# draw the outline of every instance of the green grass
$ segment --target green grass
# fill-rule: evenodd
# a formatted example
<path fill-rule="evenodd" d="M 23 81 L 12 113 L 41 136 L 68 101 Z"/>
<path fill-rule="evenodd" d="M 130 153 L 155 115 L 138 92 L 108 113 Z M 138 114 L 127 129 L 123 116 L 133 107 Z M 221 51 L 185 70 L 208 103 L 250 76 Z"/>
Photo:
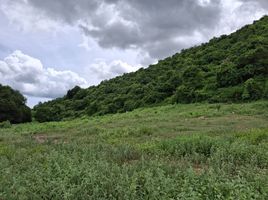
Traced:
<path fill-rule="evenodd" d="M 32 123 L 17 125 L 13 125 L 9 128 L 0 129 L 0 200 L 21 199 L 154 199 L 268 199 L 268 101 L 262 101 L 245 104 L 208 104 L 174 105 L 140 109 L 127 113 L 88 118 L 86 117 L 70 121 L 46 123 Z"/>

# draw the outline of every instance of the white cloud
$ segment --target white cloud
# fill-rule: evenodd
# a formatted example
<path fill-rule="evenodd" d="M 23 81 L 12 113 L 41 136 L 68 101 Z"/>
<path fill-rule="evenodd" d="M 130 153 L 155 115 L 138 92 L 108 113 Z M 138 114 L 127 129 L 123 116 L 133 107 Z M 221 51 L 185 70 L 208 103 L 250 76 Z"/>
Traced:
<path fill-rule="evenodd" d="M 251 23 L 255 20 L 260 19 L 263 15 L 267 14 L 267 9 L 263 9 L 265 8 L 260 5 L 261 0 L 255 0 L 257 1 L 249 0 L 222 0 L 221 3 L 222 8 L 223 12 L 221 13 L 221 17 L 219 22 L 214 31 L 209 30 L 210 34 L 209 33 L 209 37 L 222 35 L 223 34 L 228 34 L 235 31 L 245 25 Z"/>
<path fill-rule="evenodd" d="M 91 78 L 91 79 L 95 79 L 95 83 L 97 83 L 101 81 L 102 80 L 108 79 L 116 77 L 116 76 L 135 71 L 141 67 L 141 66 L 134 67 L 125 62 L 124 62 L 120 60 L 115 60 L 109 63 L 106 62 L 102 60 L 97 60 L 97 62 L 93 64 L 91 64 L 87 70 L 87 72 Z"/>
<path fill-rule="evenodd" d="M 54 98 L 62 96 L 70 89 L 74 87 L 75 85 L 79 85 L 83 87 L 87 86 L 87 81 L 81 77 L 77 74 L 71 71 L 58 71 L 52 68 L 45 68 L 42 64 L 40 60 L 24 54 L 20 51 L 17 50 L 0 62 L 0 83 L 7 84 L 16 89 L 22 92 L 23 94 L 37 97 Z"/>
<path fill-rule="evenodd" d="M 2 11 L 5 16 L 7 16 L 11 23 L 16 25 L 20 30 L 25 31 L 48 31 L 52 32 L 65 30 L 62 28 L 67 26 L 66 25 L 58 22 L 59 21 L 52 20 L 45 15 L 44 13 L 40 11 L 35 9 L 27 4 L 28 0 L 18 0 L 14 1 L 6 0 L 0 0 L 1 2 L 0 7 L 0 11 Z"/>

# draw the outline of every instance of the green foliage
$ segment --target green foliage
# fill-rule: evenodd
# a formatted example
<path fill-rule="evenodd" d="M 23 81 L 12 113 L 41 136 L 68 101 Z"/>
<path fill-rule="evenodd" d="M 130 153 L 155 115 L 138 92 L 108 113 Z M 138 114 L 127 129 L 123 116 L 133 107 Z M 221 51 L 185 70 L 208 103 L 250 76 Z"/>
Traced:
<path fill-rule="evenodd" d="M 75 97 L 81 90 L 82 89 L 78 86 L 75 86 L 74 88 L 68 91 L 66 97 L 67 99 L 71 99 Z"/>
<path fill-rule="evenodd" d="M 39 121 L 54 121 L 72 117 L 72 118 L 85 115 L 102 115 L 110 113 L 119 113 L 133 110 L 137 108 L 172 103 L 215 102 L 232 102 L 257 100 L 268 96 L 267 82 L 268 72 L 268 16 L 264 16 L 263 18 L 251 25 L 246 26 L 234 33 L 228 36 L 225 35 L 218 38 L 214 38 L 207 43 L 184 50 L 153 65 L 145 69 L 141 69 L 136 72 L 123 75 L 101 83 L 97 86 L 93 86 L 86 89 L 76 87 L 68 91 L 65 97 L 38 105 L 34 109 L 39 116 L 41 111 L 45 113 L 46 117 L 34 117 Z"/>
<path fill-rule="evenodd" d="M 0 122 L 0 128 L 11 128 L 11 124 L 8 120 L 6 121 Z"/>
<path fill-rule="evenodd" d="M 263 90 L 259 84 L 252 78 L 249 79 L 245 82 L 243 95 L 242 96 L 243 99 L 248 100 L 253 100 L 260 99 L 263 95 Z"/>
<path fill-rule="evenodd" d="M 264 91 L 264 98 L 267 99 L 268 99 L 268 81 L 267 79 L 265 84 Z"/>
<path fill-rule="evenodd" d="M 132 112 L 101 116 L 85 117 L 69 121 L 42 123 L 37 122 L 14 125 L 7 129 L 0 129 L 0 199 L 74 199 L 127 199 L 132 200 L 155 199 L 199 199 L 214 199 L 218 200 L 233 199 L 247 200 L 252 199 L 268 199 L 268 101 L 258 101 L 242 104 L 227 104 L 223 103 L 211 104 L 180 104 L 137 109 Z"/>
<path fill-rule="evenodd" d="M 31 112 L 30 108 L 26 106 L 26 100 L 23 95 L 22 95 L 17 91 L 14 90 L 8 86 L 2 86 L 0 83 L 0 122 L 7 121 L 7 120 L 11 122 L 11 123 L 15 123 L 30 122 L 31 120 Z"/>
<path fill-rule="evenodd" d="M 224 62 L 220 67 L 216 74 L 218 87 L 223 87 L 234 86 L 242 82 L 240 74 L 236 68 L 235 64 L 230 62 Z"/>
<path fill-rule="evenodd" d="M 61 113 L 63 110 L 62 106 L 58 105 L 57 106 L 51 107 L 40 107 L 37 109 L 35 109 L 35 114 L 34 116 L 36 120 L 40 122 L 53 121 L 60 121 L 62 118 Z"/>

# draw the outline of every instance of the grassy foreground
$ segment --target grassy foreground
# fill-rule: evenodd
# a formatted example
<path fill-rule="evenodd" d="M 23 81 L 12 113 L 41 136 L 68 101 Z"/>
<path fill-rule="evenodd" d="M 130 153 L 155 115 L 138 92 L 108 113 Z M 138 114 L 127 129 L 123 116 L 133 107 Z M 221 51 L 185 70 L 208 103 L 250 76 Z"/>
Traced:
<path fill-rule="evenodd" d="M 6 129 L 0 129 L 0 200 L 25 199 L 138 199 L 263 199 L 268 199 L 268 101 L 261 101 L 247 104 L 208 104 L 172 105 L 160 107 L 140 109 L 128 113 L 89 118 L 83 118 L 71 121 L 44 123 L 31 123 L 13 126 Z"/>

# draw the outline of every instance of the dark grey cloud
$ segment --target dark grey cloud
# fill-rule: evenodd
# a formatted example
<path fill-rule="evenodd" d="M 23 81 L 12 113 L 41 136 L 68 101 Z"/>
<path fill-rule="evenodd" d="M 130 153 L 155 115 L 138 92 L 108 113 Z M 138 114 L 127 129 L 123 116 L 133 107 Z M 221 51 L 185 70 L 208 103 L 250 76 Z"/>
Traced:
<path fill-rule="evenodd" d="M 199 43 L 204 35 L 207 39 L 213 35 L 213 30 L 217 29 L 225 13 L 229 11 L 224 8 L 224 4 L 229 2 L 229 5 L 234 4 L 239 1 L 246 5 L 243 9 L 247 9 L 254 4 L 258 4 L 258 8 L 268 8 L 268 0 L 173 0 L 44 0 L 28 0 L 28 5 L 38 10 L 42 14 L 54 20 L 66 23 L 72 25 L 78 25 L 83 33 L 89 37 L 94 38 L 101 47 L 106 48 L 135 49 L 147 53 L 149 57 L 158 59 L 165 57 L 191 45 Z"/>
<path fill-rule="evenodd" d="M 28 0 L 28 3 L 33 6 L 37 8 L 42 12 L 46 14 L 50 17 L 54 18 L 58 20 L 63 21 L 70 23 L 73 23 L 82 18 L 90 16 L 97 8 L 100 4 L 98 1 L 94 0 L 42 0 Z"/>
<path fill-rule="evenodd" d="M 158 58 L 166 56 L 173 52 L 185 47 L 185 44 L 176 40 L 177 37 L 183 36 L 187 36 L 195 31 L 201 31 L 212 28 L 216 25 L 221 13 L 220 0 L 214 0 L 202 5 L 199 0 L 108 0 L 45 0 L 28 0 L 29 4 L 38 9 L 43 13 L 52 18 L 61 21 L 71 24 L 80 23 L 79 27 L 87 35 L 95 39 L 101 47 L 110 48 L 114 47 L 124 49 L 134 48 L 148 52 L 151 57 Z"/>
<path fill-rule="evenodd" d="M 85 33 L 97 40 L 100 46 L 107 48 L 108 47 L 131 48 L 139 48 L 148 52 L 151 57 L 156 58 L 164 57 L 186 46 L 181 41 L 176 41 L 176 38 L 182 36 L 187 36 L 195 31 L 202 31 L 205 29 L 209 29 L 215 26 L 220 16 L 220 1 L 217 0 L 203 6 L 196 0 L 170 0 L 166 1 L 160 0 L 147 0 L 139 1 L 129 0 L 127 1 L 118 1 L 114 8 L 119 12 L 119 18 L 122 20 L 111 23 L 101 24 L 94 24 L 98 29 L 92 29 L 84 27 Z"/>

